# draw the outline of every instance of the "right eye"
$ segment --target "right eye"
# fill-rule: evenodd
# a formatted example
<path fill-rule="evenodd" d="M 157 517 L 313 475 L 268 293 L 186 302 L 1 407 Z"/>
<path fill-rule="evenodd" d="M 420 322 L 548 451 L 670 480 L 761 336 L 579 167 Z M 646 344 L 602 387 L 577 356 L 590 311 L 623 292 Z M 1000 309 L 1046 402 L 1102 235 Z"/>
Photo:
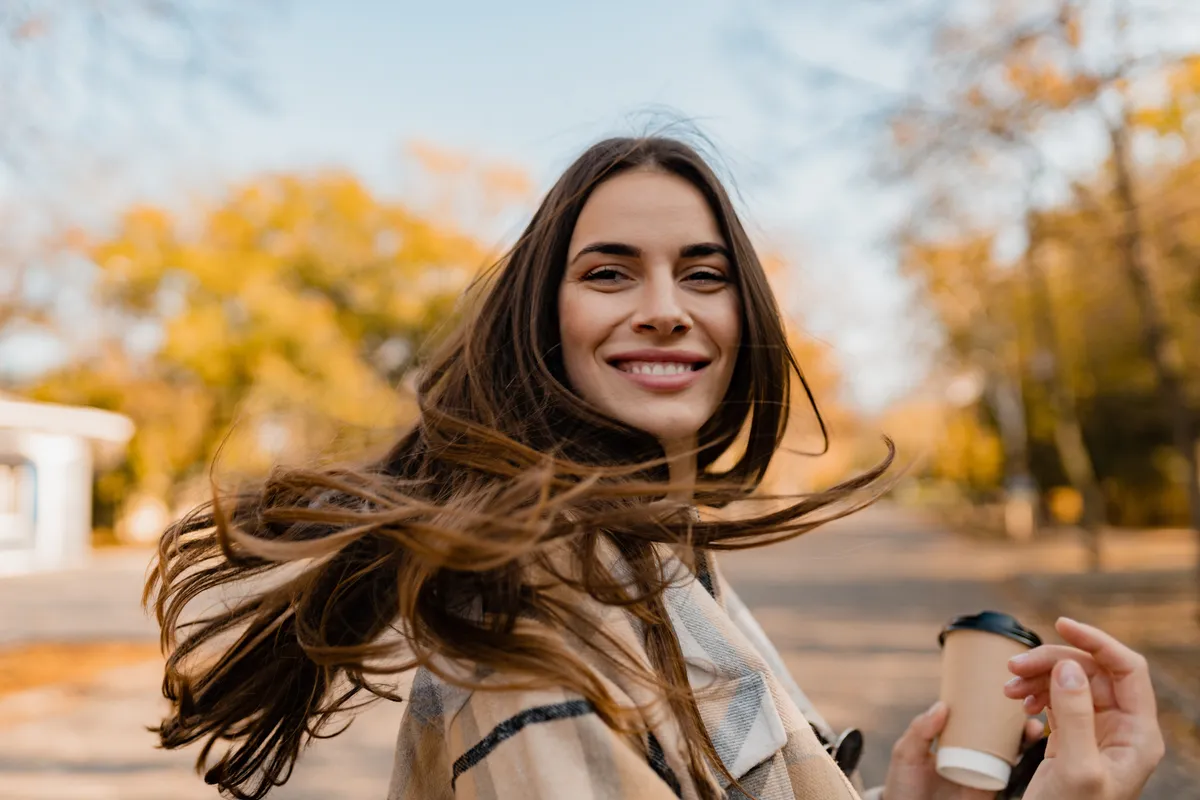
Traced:
<path fill-rule="evenodd" d="M 582 280 L 591 282 L 614 283 L 626 277 L 614 267 L 606 266 L 594 268 L 583 276 Z"/>

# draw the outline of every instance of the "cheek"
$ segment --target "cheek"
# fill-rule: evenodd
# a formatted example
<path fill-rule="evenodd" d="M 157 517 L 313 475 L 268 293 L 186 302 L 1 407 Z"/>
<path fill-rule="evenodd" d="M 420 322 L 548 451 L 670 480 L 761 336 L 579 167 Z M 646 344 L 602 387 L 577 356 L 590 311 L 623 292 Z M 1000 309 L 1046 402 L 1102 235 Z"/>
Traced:
<path fill-rule="evenodd" d="M 564 367 L 570 380 L 575 384 L 582 378 L 588 362 L 592 359 L 592 354 L 599 343 L 595 324 L 578 302 L 573 292 L 564 289 L 559 298 L 559 329 Z"/>
<path fill-rule="evenodd" d="M 712 314 L 706 331 L 713 343 L 722 355 L 722 365 L 713 389 L 719 397 L 728 392 L 735 368 L 740 357 L 740 347 L 742 336 L 742 310 L 740 301 L 734 299 L 717 313 Z"/>
<path fill-rule="evenodd" d="M 724 354 L 732 359 L 736 359 L 740 345 L 742 325 L 742 312 L 740 300 L 734 294 L 714 319 L 714 323 L 710 329 L 714 341 Z"/>

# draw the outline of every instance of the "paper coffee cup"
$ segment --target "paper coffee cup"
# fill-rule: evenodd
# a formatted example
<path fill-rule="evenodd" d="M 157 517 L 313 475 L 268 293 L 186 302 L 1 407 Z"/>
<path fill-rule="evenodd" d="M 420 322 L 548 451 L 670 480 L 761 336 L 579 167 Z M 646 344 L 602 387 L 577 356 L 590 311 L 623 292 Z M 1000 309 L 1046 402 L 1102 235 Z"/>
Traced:
<path fill-rule="evenodd" d="M 1006 665 L 1011 657 L 1041 645 L 1040 637 L 1011 616 L 1000 612 L 986 611 L 979 614 L 957 618 L 946 626 L 939 638 L 942 648 L 942 677 L 940 698 L 949 708 L 947 724 L 939 738 L 936 766 L 938 774 L 950 781 L 967 787 L 998 792 L 1005 788 L 1019 755 L 1027 716 L 1020 700 L 1009 699 L 1004 693 L 1004 686 L 1012 676 Z"/>

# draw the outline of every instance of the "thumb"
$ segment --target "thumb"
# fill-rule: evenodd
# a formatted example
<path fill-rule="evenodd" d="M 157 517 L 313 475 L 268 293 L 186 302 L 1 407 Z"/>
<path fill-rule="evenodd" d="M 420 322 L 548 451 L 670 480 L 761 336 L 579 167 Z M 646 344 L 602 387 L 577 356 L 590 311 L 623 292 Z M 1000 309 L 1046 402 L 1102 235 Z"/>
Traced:
<path fill-rule="evenodd" d="M 946 703 L 939 701 L 929 709 L 914 719 L 900 738 L 896 742 L 892 752 L 893 763 L 922 764 L 929 758 L 932 742 L 941 732 L 945 725 L 948 716 Z"/>
<path fill-rule="evenodd" d="M 1099 759 L 1099 751 L 1096 739 L 1093 699 L 1089 682 L 1081 666 L 1073 660 L 1065 659 L 1053 668 L 1050 692 L 1050 704 L 1054 712 L 1056 757 L 1075 768 L 1086 767 Z"/>

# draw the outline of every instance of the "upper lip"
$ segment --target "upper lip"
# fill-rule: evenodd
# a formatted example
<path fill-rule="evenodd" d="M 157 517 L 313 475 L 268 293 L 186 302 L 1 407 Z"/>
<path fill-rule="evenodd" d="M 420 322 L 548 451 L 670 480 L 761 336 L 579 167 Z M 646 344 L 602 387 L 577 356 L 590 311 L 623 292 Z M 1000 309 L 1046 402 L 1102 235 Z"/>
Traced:
<path fill-rule="evenodd" d="M 647 349 L 620 353 L 607 358 L 608 363 L 619 362 L 650 362 L 673 363 L 693 363 L 708 362 L 712 359 L 699 354 L 683 351 L 679 351 L 655 349 Z"/>

